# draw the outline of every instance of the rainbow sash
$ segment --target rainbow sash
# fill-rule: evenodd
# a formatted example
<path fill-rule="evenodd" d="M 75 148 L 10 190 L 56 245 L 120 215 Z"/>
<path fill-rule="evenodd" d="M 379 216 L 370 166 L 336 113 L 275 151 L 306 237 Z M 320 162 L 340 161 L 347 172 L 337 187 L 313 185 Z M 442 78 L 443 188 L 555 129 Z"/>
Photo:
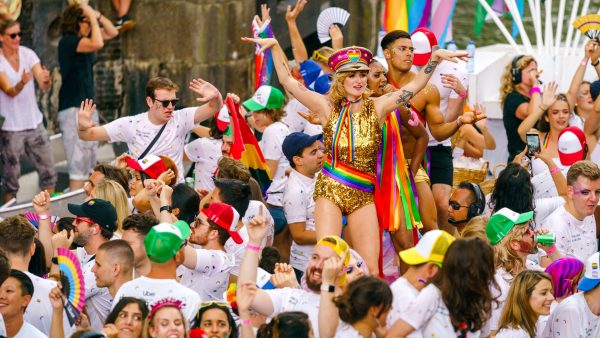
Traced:
<path fill-rule="evenodd" d="M 351 162 L 354 158 L 355 151 L 354 146 L 353 120 L 352 116 L 351 107 L 352 104 L 360 102 L 362 99 L 362 97 L 354 101 L 347 100 L 345 105 L 341 108 L 340 112 L 334 133 L 333 138 L 331 153 L 333 156 L 332 167 L 336 167 L 338 162 L 337 158 L 339 153 L 338 152 L 338 146 L 342 134 L 342 130 L 345 124 L 347 127 L 346 131 L 347 139 L 347 161 Z"/>
<path fill-rule="evenodd" d="M 375 189 L 376 182 L 375 177 L 367 173 L 361 171 L 343 162 L 338 162 L 333 166 L 333 161 L 331 156 L 328 156 L 324 164 L 322 171 L 323 174 L 340 183 L 352 188 L 365 192 L 372 193 Z"/>

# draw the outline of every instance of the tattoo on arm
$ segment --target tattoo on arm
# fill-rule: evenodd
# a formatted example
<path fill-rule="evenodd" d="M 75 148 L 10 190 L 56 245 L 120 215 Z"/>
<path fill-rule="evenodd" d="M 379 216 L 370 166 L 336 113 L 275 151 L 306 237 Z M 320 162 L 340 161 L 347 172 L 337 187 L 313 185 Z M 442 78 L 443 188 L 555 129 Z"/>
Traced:
<path fill-rule="evenodd" d="M 435 69 L 439 62 L 433 61 L 430 59 L 428 62 L 427 66 L 425 67 L 424 72 L 426 74 L 430 74 Z"/>
<path fill-rule="evenodd" d="M 409 99 L 413 97 L 414 95 L 414 93 L 410 91 L 406 90 L 403 89 L 400 94 L 399 98 L 396 100 L 396 104 L 399 105 L 404 104 L 408 104 Z"/>

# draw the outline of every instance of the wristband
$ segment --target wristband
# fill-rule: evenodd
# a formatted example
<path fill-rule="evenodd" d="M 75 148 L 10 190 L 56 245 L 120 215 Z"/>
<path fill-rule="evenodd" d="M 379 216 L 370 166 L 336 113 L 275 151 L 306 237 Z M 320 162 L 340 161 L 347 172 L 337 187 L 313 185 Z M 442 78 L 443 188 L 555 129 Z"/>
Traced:
<path fill-rule="evenodd" d="M 462 124 L 462 122 L 460 120 L 460 115 L 456 120 L 456 124 L 459 128 Z"/>
<path fill-rule="evenodd" d="M 553 167 L 555 168 L 550 169 L 550 174 L 552 175 L 560 171 L 561 170 L 557 167 Z"/>
<path fill-rule="evenodd" d="M 172 213 L 172 207 L 170 205 L 167 205 L 160 207 L 159 211 L 162 212 L 162 211 L 166 211 L 170 213 Z"/>
<path fill-rule="evenodd" d="M 251 244 L 247 244 L 246 247 L 246 249 L 258 252 L 260 252 L 261 249 L 260 246 L 253 245 Z"/>
<path fill-rule="evenodd" d="M 52 257 L 51 260 L 52 263 L 58 265 L 58 261 L 57 257 Z"/>
<path fill-rule="evenodd" d="M 600 63 L 600 57 L 594 64 L 593 62 L 590 64 L 594 67 L 598 66 Z"/>
<path fill-rule="evenodd" d="M 550 255 L 557 251 L 557 247 L 554 245 L 553 244 L 552 248 L 551 248 L 547 251 L 546 252 L 547 255 Z"/>
<path fill-rule="evenodd" d="M 466 91 L 461 94 L 458 94 L 459 98 L 464 99 L 466 96 L 467 98 L 468 92 L 469 91 Z"/>
<path fill-rule="evenodd" d="M 538 93 L 541 95 L 541 89 L 538 87 L 532 87 L 529 92 L 530 97 L 531 96 L 535 93 L 537 92 Z"/>
<path fill-rule="evenodd" d="M 335 291 L 335 286 L 330 284 L 328 285 L 323 285 L 322 283 L 320 290 L 323 292 L 334 293 Z"/>
<path fill-rule="evenodd" d="M 45 220 L 50 218 L 52 216 L 48 213 L 43 213 L 45 214 L 38 214 L 40 220 Z"/>
<path fill-rule="evenodd" d="M 248 319 L 243 319 L 241 320 L 241 324 L 242 326 L 246 325 L 250 325 L 250 320 Z"/>

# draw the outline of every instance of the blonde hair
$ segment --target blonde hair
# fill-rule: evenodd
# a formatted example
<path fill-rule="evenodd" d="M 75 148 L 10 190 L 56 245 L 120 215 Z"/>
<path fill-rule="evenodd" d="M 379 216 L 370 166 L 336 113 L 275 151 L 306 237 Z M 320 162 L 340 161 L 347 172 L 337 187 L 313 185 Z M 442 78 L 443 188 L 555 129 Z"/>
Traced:
<path fill-rule="evenodd" d="M 515 250 L 509 245 L 513 241 L 520 241 L 524 233 L 529 226 L 529 221 L 527 223 L 515 225 L 498 244 L 494 246 L 495 255 L 494 259 L 496 268 L 504 268 L 509 273 L 514 276 L 525 268 L 524 262 Z"/>
<path fill-rule="evenodd" d="M 506 328 L 510 328 L 515 329 L 520 327 L 524 330 L 532 337 L 536 337 L 536 325 L 539 315 L 535 313 L 531 306 L 529 301 L 536 286 L 543 280 L 548 280 L 552 285 L 552 279 L 547 273 L 533 270 L 524 270 L 517 275 L 513 281 L 509 290 L 504 307 L 502 311 L 499 323 L 499 329 Z"/>
<path fill-rule="evenodd" d="M 175 306 L 164 306 L 160 308 L 154 312 L 151 317 L 150 314 L 144 321 L 142 332 L 142 338 L 151 338 L 149 331 L 150 327 L 154 327 L 153 321 L 157 313 L 163 309 L 170 308 L 177 309 L 181 317 L 182 322 L 184 326 L 184 338 L 190 338 L 190 333 L 189 335 L 190 330 L 188 327 L 188 321 L 185 317 L 180 309 Z"/>
<path fill-rule="evenodd" d="M 485 230 L 487 224 L 490 218 L 483 216 L 476 216 L 468 221 L 460 234 L 460 238 L 477 238 L 481 239 L 487 243 L 489 243 Z"/>
<path fill-rule="evenodd" d="M 364 71 L 342 72 L 335 73 L 332 80 L 331 85 L 329 92 L 329 97 L 335 109 L 339 109 L 344 103 L 346 99 L 346 92 L 344 88 L 343 84 L 346 78 L 352 75 L 357 72 L 363 72 L 368 75 L 368 71 Z M 373 92 L 365 86 L 365 90 L 362 95 L 362 98 L 368 98 Z"/>
<path fill-rule="evenodd" d="M 501 78 L 500 96 L 501 102 L 501 106 L 503 107 L 506 96 L 511 92 L 514 92 L 517 84 L 514 84 L 512 80 L 512 59 L 505 67 L 503 74 Z M 529 55 L 523 55 L 516 63 L 517 69 L 523 70 L 525 68 L 532 62 L 536 62 L 533 56 Z"/>
<path fill-rule="evenodd" d="M 117 216 L 117 233 L 122 233 L 123 220 L 131 214 L 128 204 L 127 195 L 122 186 L 115 181 L 104 179 L 95 187 L 94 194 L 95 197 L 110 202 L 115 207 Z"/>

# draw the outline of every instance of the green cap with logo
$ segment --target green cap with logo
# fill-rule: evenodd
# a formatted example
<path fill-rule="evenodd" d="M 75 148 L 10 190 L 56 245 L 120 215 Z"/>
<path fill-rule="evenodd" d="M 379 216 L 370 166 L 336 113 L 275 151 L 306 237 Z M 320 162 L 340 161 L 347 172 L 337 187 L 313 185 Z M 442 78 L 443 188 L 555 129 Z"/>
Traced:
<path fill-rule="evenodd" d="M 512 229 L 516 225 L 525 223 L 533 218 L 534 212 L 532 211 L 519 214 L 520 213 L 515 212 L 508 208 L 502 208 L 490 217 L 486 227 L 486 234 L 491 244 L 495 245 L 501 241 Z"/>
<path fill-rule="evenodd" d="M 284 103 L 284 94 L 278 89 L 274 87 L 265 85 L 259 87 L 251 98 L 243 102 L 243 106 L 250 111 L 257 111 L 267 109 L 279 109 L 283 107 Z"/>
<path fill-rule="evenodd" d="M 144 240 L 144 244 L 148 258 L 153 262 L 160 263 L 164 263 L 173 258 L 181 248 L 190 235 L 191 231 L 189 225 L 184 221 L 180 220 L 172 224 L 168 223 L 161 223 L 153 227 L 146 236 Z"/>

